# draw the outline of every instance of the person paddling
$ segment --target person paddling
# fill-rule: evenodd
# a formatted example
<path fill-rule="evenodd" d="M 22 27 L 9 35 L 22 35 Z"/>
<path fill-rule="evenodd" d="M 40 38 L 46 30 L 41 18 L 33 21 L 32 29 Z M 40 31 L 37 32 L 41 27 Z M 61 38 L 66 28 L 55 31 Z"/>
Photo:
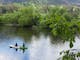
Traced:
<path fill-rule="evenodd" d="M 16 42 L 15 46 L 17 47 L 18 45 Z"/>
<path fill-rule="evenodd" d="M 14 45 L 10 45 L 10 48 L 18 48 L 18 44 L 17 43 Z"/>

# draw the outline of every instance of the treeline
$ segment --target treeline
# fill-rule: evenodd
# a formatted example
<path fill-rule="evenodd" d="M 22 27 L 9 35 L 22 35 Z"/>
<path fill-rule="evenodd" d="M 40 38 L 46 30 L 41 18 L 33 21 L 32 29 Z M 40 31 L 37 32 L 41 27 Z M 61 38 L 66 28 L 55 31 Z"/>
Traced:
<path fill-rule="evenodd" d="M 19 9 L 21 5 L 19 7 L 19 4 L 12 4 L 2 5 L 1 3 L 0 8 L 0 15 L 8 13 L 13 13 L 14 11 L 18 11 L 18 9 Z"/>
<path fill-rule="evenodd" d="M 48 1 L 49 4 L 64 4 L 68 3 L 69 4 L 76 3 L 80 2 L 80 0 L 45 0 Z M 32 1 L 42 1 L 40 0 L 0 0 L 0 3 L 4 4 L 15 3 L 22 3 Z"/>

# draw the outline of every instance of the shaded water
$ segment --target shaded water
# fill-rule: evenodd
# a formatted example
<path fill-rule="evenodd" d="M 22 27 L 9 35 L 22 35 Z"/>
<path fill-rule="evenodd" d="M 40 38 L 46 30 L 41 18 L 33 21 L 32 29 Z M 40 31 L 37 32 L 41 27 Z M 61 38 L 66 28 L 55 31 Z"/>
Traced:
<path fill-rule="evenodd" d="M 69 42 L 67 42 L 63 43 L 62 41 L 53 39 L 53 38 L 49 33 L 48 31 L 43 31 L 41 32 L 30 29 L 23 28 L 9 27 L 0 27 L 0 60 L 57 60 L 60 56 L 60 54 L 59 54 L 61 51 L 69 49 Z M 17 42 L 20 47 L 23 43 L 24 42 L 28 48 L 23 54 L 21 50 L 16 51 L 15 49 L 11 49 L 10 50 L 9 45 L 13 45 Z M 72 48 L 80 48 L 79 46 L 80 46 L 79 42 L 80 42 L 79 38 L 77 36 L 76 38 L 76 42 L 73 44 L 76 45 Z"/>

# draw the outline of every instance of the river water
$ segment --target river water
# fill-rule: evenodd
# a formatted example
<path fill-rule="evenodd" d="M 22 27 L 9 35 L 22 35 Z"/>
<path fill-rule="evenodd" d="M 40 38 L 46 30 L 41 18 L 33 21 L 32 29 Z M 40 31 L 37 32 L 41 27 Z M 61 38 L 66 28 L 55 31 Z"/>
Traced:
<path fill-rule="evenodd" d="M 69 42 L 67 42 L 63 43 L 62 41 L 58 39 L 54 39 L 50 34 L 49 32 L 44 30 L 40 32 L 40 31 L 29 29 L 31 28 L 25 29 L 27 28 L 12 27 L 6 27 L 2 26 L 1 28 L 0 26 L 0 60 L 57 60 L 60 56 L 60 52 L 64 50 L 70 49 L 69 46 Z M 10 48 L 8 47 L 11 45 L 15 45 L 13 44 L 18 43 L 19 47 L 20 46 L 24 43 L 25 43 L 27 48 L 29 49 L 25 50 L 24 54 L 22 51 L 22 50 L 15 51 L 17 50 Z M 75 38 L 76 42 L 74 43 L 74 47 L 72 48 L 79 49 L 80 47 L 79 41 L 80 43 L 79 37 L 77 37 Z"/>

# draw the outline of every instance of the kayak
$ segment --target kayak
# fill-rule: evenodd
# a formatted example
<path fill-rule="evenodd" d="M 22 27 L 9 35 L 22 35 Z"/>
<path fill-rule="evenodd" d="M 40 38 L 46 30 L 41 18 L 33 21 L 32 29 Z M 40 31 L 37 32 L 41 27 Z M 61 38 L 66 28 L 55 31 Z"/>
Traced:
<path fill-rule="evenodd" d="M 11 45 L 8 47 L 18 49 L 21 47 L 19 46 Z"/>

